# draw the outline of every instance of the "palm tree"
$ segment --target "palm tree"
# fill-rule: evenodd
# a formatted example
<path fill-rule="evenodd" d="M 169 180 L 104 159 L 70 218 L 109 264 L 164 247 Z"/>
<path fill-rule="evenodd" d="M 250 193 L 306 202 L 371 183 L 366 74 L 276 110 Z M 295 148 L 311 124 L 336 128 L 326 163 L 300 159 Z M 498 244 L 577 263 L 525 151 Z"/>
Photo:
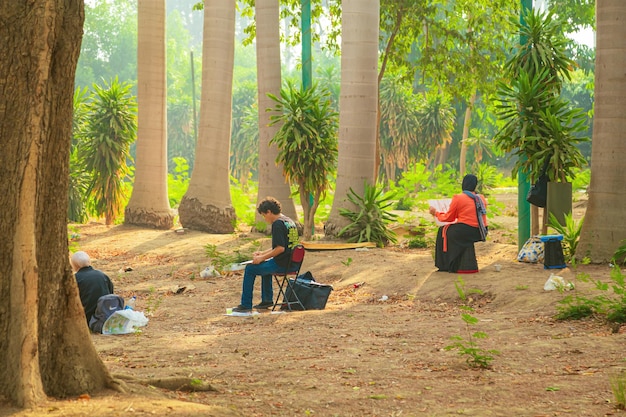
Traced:
<path fill-rule="evenodd" d="M 431 93 L 426 96 L 418 111 L 418 117 L 420 129 L 420 146 L 424 149 L 437 149 L 437 155 L 431 161 L 436 166 L 443 163 L 444 160 L 443 155 L 447 146 L 451 143 L 451 135 L 454 125 L 454 110 L 449 104 L 447 98 L 435 93 Z"/>
<path fill-rule="evenodd" d="M 365 184 L 374 185 L 376 177 L 377 164 L 376 157 L 378 90 L 378 45 L 380 0 L 344 0 L 342 4 L 342 33 L 341 84 L 339 104 L 340 111 L 339 126 L 338 168 L 336 189 L 332 209 L 324 229 L 327 235 L 336 236 L 342 228 L 348 224 L 348 219 L 340 215 L 340 209 L 356 210 L 356 206 L 347 199 L 351 189 L 357 195 L 364 195 Z"/>
<path fill-rule="evenodd" d="M 587 256 L 594 263 L 606 262 L 612 258 L 621 241 L 626 238 L 626 190 L 623 185 L 626 172 L 623 157 L 626 153 L 626 142 L 623 137 L 626 127 L 626 104 L 623 99 L 626 94 L 626 81 L 623 76 L 623 58 L 626 54 L 626 25 L 622 24 L 626 16 L 626 3 L 618 0 L 597 0 L 596 5 L 597 27 L 595 102 L 591 163 L 591 180 L 589 188 L 589 201 L 579 243 L 576 250 L 576 258 L 581 259 Z"/>
<path fill-rule="evenodd" d="M 84 161 L 86 170 L 91 173 L 92 178 L 88 191 L 93 203 L 92 211 L 98 215 L 104 215 L 107 226 L 111 225 L 121 213 L 126 197 L 123 186 L 129 172 L 127 161 L 131 159 L 130 152 L 130 145 L 136 139 L 137 120 L 136 113 L 137 109 L 135 98 L 131 94 L 131 85 L 127 83 L 120 83 L 115 77 L 110 84 L 105 83 L 104 88 L 94 84 L 94 98 L 88 107 L 90 116 L 83 132 L 79 151 L 79 159 Z"/>
<path fill-rule="evenodd" d="M 181 224 L 187 228 L 213 233 L 232 233 L 235 227 L 236 215 L 232 206 L 229 185 L 229 165 L 233 74 L 235 27 L 235 0 L 204 0 L 204 10 L 202 84 L 201 102 L 195 163 L 187 192 L 182 199 L 178 210 Z"/>
<path fill-rule="evenodd" d="M 70 163 L 68 197 L 68 220 L 72 222 L 84 223 L 88 218 L 88 214 L 86 208 L 87 192 L 91 178 L 90 173 L 87 171 L 83 162 L 79 160 L 78 153 L 82 133 L 88 121 L 88 104 L 89 97 L 87 88 L 76 88 L 73 99 L 73 110 L 72 141 L 70 151 Z"/>
<path fill-rule="evenodd" d="M 293 201 L 290 195 L 290 186 L 282 174 L 282 167 L 275 164 L 279 149 L 274 145 L 270 145 L 270 141 L 275 135 L 280 127 L 279 125 L 269 126 L 271 112 L 265 111 L 274 105 L 267 93 L 279 96 L 281 87 L 281 72 L 279 18 L 279 0 L 257 0 L 255 5 L 256 21 L 256 47 L 257 57 L 259 144 L 259 161 L 258 174 L 259 178 L 258 199 L 260 200 L 267 196 L 272 196 L 281 202 L 283 213 L 298 223 L 298 218 Z"/>
<path fill-rule="evenodd" d="M 418 103 L 417 97 L 413 94 L 411 86 L 403 82 L 400 77 L 389 78 L 384 77 L 380 87 L 380 140 L 382 161 L 387 181 L 395 181 L 396 171 L 406 169 L 415 159 L 417 153 L 418 125 L 417 111 Z"/>
<path fill-rule="evenodd" d="M 314 225 L 314 216 L 320 202 L 330 187 L 331 178 L 336 171 L 337 145 L 337 114 L 333 108 L 329 92 L 319 91 L 314 83 L 312 87 L 297 89 L 290 83 L 282 90 L 280 98 L 269 95 L 277 103 L 271 120 L 271 124 L 280 124 L 280 129 L 270 143 L 277 143 L 279 150 L 278 160 L 283 167 L 283 173 L 288 180 L 297 185 L 301 203 L 304 213 L 304 225 L 303 238 L 308 241 L 312 236 Z"/>
<path fill-rule="evenodd" d="M 169 205 L 167 186 L 167 128 L 165 42 L 165 0 L 157 1 L 138 1 L 138 138 L 136 146 L 135 179 L 131 198 L 125 210 L 125 223 L 152 227 L 162 229 L 172 228 L 174 215 Z"/>

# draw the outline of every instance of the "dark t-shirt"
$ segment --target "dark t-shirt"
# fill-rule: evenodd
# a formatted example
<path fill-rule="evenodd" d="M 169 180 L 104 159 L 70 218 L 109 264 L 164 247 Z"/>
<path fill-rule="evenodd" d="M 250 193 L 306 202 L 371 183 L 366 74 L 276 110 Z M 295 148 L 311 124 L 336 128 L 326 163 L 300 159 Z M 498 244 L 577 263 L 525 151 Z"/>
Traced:
<path fill-rule="evenodd" d="M 295 222 L 287 216 L 281 215 L 282 216 L 272 223 L 272 248 L 279 246 L 286 248 L 284 252 L 274 258 L 277 264 L 282 267 L 287 267 L 293 248 L 298 244 L 299 238 L 297 228 Z"/>
<path fill-rule="evenodd" d="M 81 302 L 84 309 L 87 323 L 96 310 L 98 300 L 101 296 L 114 293 L 114 287 L 109 277 L 101 271 L 94 269 L 90 266 L 79 269 L 75 275 L 78 285 Z"/>

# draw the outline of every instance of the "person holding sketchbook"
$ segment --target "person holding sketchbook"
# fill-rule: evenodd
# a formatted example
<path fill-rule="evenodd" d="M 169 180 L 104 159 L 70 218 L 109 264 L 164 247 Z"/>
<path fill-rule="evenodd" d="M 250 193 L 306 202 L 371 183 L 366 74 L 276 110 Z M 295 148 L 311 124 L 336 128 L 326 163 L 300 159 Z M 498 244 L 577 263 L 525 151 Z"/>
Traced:
<path fill-rule="evenodd" d="M 438 211 L 432 204 L 428 210 L 438 221 L 447 223 L 439 228 L 436 241 L 435 258 L 435 265 L 439 270 L 454 273 L 458 271 L 462 256 L 465 250 L 476 242 L 485 240 L 487 232 L 486 201 L 483 196 L 475 193 L 478 180 L 476 176 L 469 174 L 462 179 L 462 193 L 454 196 L 447 211 Z"/>
<path fill-rule="evenodd" d="M 267 250 L 253 253 L 252 262 L 246 265 L 243 278 L 241 303 L 232 309 L 233 312 L 249 312 L 253 309 L 266 309 L 273 306 L 273 290 L 272 275 L 276 273 L 285 272 L 291 256 L 292 250 L 299 242 L 299 236 L 296 224 L 293 220 L 281 213 L 281 203 L 272 197 L 266 197 L 257 208 L 258 212 L 271 227 L 272 243 L 272 248 Z M 255 279 L 259 274 L 262 278 L 261 295 L 261 303 L 253 306 L 253 292 Z"/>

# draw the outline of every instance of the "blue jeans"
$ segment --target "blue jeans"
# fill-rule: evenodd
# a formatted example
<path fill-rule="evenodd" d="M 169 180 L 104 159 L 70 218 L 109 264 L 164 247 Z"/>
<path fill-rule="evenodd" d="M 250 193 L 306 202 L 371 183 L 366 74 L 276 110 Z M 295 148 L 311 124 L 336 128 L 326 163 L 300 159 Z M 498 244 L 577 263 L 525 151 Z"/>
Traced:
<path fill-rule="evenodd" d="M 278 265 L 273 258 L 258 264 L 248 264 L 245 269 L 244 274 L 242 288 L 241 305 L 247 308 L 252 308 L 254 284 L 257 275 L 262 276 L 261 295 L 262 302 L 273 302 L 273 288 L 272 275 L 278 273 L 284 273 L 286 269 Z"/>

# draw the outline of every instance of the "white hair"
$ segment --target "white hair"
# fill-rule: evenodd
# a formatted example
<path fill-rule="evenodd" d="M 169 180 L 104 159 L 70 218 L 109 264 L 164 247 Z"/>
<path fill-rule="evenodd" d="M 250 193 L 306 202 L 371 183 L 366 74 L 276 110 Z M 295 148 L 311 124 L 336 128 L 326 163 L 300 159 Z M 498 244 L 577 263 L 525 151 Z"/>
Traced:
<path fill-rule="evenodd" d="M 86 252 L 82 251 L 78 251 L 73 254 L 70 259 L 70 262 L 74 270 L 76 271 L 84 267 L 90 266 L 91 264 L 90 258 L 88 254 Z"/>

